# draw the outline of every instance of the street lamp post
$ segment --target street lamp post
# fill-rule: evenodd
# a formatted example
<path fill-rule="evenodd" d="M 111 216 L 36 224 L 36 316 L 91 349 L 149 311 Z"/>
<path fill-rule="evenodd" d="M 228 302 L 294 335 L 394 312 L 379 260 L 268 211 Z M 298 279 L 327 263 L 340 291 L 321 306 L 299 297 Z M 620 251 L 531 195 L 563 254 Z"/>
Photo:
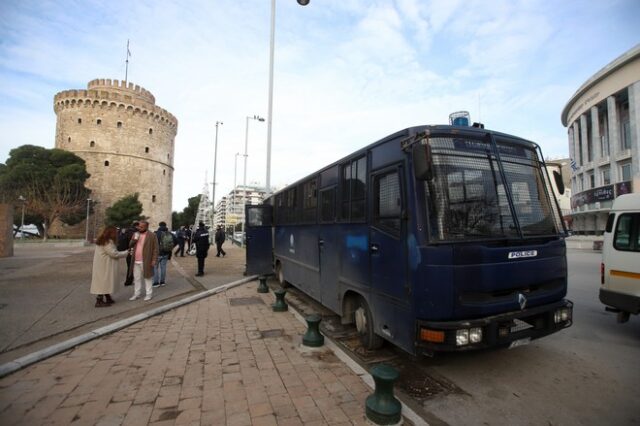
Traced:
<path fill-rule="evenodd" d="M 266 192 L 265 196 L 268 196 L 271 192 L 270 182 L 271 160 L 272 130 L 273 102 L 273 90 L 274 68 L 275 33 L 275 22 L 276 0 L 271 0 L 271 7 L 270 43 L 269 64 L 269 78 L 268 101 L 267 134 L 267 156 L 266 179 Z M 302 6 L 305 6 L 309 4 L 310 0 L 297 0 L 298 4 Z"/>
<path fill-rule="evenodd" d="M 26 199 L 24 196 L 20 195 L 18 198 L 21 203 L 22 203 L 21 222 L 21 226 L 20 231 L 21 229 L 21 237 L 19 238 L 23 239 L 24 237 L 24 219 L 25 209 Z"/>
<path fill-rule="evenodd" d="M 243 195 L 242 200 L 243 198 L 242 208 L 245 209 L 246 199 L 246 187 L 247 169 L 248 147 L 248 138 L 249 124 L 249 120 L 256 120 L 262 122 L 266 120 L 258 115 L 254 115 L 253 117 L 247 116 L 246 119 L 245 140 L 244 161 L 244 168 L 243 191 Z M 242 230 L 244 233 L 244 222 L 243 220 Z M 245 245 L 242 241 L 241 246 Z"/>
<path fill-rule="evenodd" d="M 239 152 L 235 154 L 234 175 L 233 193 L 232 206 L 232 210 L 234 217 L 235 221 L 234 222 L 234 233 L 235 231 L 235 224 L 237 221 L 236 203 L 237 193 L 237 158 L 242 155 Z"/>
<path fill-rule="evenodd" d="M 223 122 L 217 120 L 215 125 L 216 129 L 215 137 L 214 160 L 213 180 L 212 197 L 212 219 L 211 223 L 214 224 L 215 214 L 215 195 L 217 181 L 216 183 L 217 158 L 218 136 L 218 129 L 219 125 L 223 125 Z"/>
<path fill-rule="evenodd" d="M 89 242 L 89 222 L 90 208 L 91 198 L 88 198 L 87 201 L 86 220 L 85 240 L 85 241 Z"/>

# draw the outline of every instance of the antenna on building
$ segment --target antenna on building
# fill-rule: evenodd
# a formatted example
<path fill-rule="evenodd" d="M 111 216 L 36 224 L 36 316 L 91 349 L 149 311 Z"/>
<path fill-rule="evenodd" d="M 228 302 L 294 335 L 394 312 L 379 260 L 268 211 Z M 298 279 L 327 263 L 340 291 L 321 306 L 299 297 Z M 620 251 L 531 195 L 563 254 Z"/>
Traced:
<path fill-rule="evenodd" d="M 128 70 L 129 58 L 131 55 L 131 53 L 129 47 L 129 38 L 127 41 L 127 48 L 126 57 L 125 64 L 126 62 L 125 73 L 125 87 L 127 86 L 128 76 Z"/>

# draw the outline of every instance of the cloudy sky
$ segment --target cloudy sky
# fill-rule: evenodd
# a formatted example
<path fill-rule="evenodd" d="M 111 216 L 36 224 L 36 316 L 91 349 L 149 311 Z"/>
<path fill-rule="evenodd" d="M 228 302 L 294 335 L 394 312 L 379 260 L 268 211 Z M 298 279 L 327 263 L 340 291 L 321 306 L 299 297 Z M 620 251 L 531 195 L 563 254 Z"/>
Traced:
<path fill-rule="evenodd" d="M 303 8 L 293 0 L 277 0 L 273 133 L 272 186 L 283 186 L 367 144 L 411 125 L 447 123 L 450 111 L 469 110 L 473 121 L 482 121 L 486 127 L 538 141 L 547 157 L 567 156 L 566 131 L 560 123 L 560 111 L 579 86 L 602 67 L 640 42 L 640 2 L 636 0 L 564 1 L 533 0 L 451 1 L 407 0 L 314 0 Z M 101 1 L 93 0 L 0 0 L 0 162 L 5 162 L 10 149 L 29 143 L 53 148 L 55 133 L 54 95 L 61 90 L 82 89 L 94 78 L 124 79 L 126 44 L 130 40 L 129 80 L 153 92 L 157 105 L 168 110 L 180 120 L 176 142 L 173 210 L 182 210 L 188 198 L 202 191 L 206 172 L 212 180 L 216 120 L 225 123 L 219 128 L 216 199 L 229 192 L 233 186 L 235 154 L 244 151 L 246 116 L 267 115 L 270 0 Z M 247 183 L 266 183 L 266 123 L 250 120 Z M 243 180 L 242 156 L 238 158 L 237 183 Z"/>

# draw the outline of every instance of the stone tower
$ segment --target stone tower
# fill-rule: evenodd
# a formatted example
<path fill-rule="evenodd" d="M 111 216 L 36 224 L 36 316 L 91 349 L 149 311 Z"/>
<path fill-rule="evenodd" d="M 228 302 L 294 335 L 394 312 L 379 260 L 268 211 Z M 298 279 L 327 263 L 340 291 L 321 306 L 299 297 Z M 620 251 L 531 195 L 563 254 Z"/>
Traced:
<path fill-rule="evenodd" d="M 55 147 L 72 152 L 85 160 L 88 172 L 91 176 L 85 185 L 92 190 L 92 199 L 99 202 L 95 209 L 99 224 L 103 220 L 105 209 L 124 196 L 137 192 L 143 207 L 143 215 L 148 216 L 152 229 L 162 220 L 171 226 L 173 165 L 177 119 L 167 111 L 155 105 L 155 97 L 147 90 L 131 83 L 108 79 L 95 79 L 88 83 L 88 90 L 68 90 L 57 93 L 54 98 L 54 108 L 57 118 Z"/>

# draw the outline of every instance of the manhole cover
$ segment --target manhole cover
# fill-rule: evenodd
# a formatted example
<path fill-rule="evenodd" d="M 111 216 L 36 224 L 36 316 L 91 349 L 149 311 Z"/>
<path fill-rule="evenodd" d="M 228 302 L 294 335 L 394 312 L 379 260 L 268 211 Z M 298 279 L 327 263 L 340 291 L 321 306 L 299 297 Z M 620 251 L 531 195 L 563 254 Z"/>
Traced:
<path fill-rule="evenodd" d="M 229 299 L 229 302 L 231 306 L 242 306 L 258 304 L 264 304 L 264 301 L 259 297 L 251 296 L 253 297 L 247 297 L 233 298 Z"/>

